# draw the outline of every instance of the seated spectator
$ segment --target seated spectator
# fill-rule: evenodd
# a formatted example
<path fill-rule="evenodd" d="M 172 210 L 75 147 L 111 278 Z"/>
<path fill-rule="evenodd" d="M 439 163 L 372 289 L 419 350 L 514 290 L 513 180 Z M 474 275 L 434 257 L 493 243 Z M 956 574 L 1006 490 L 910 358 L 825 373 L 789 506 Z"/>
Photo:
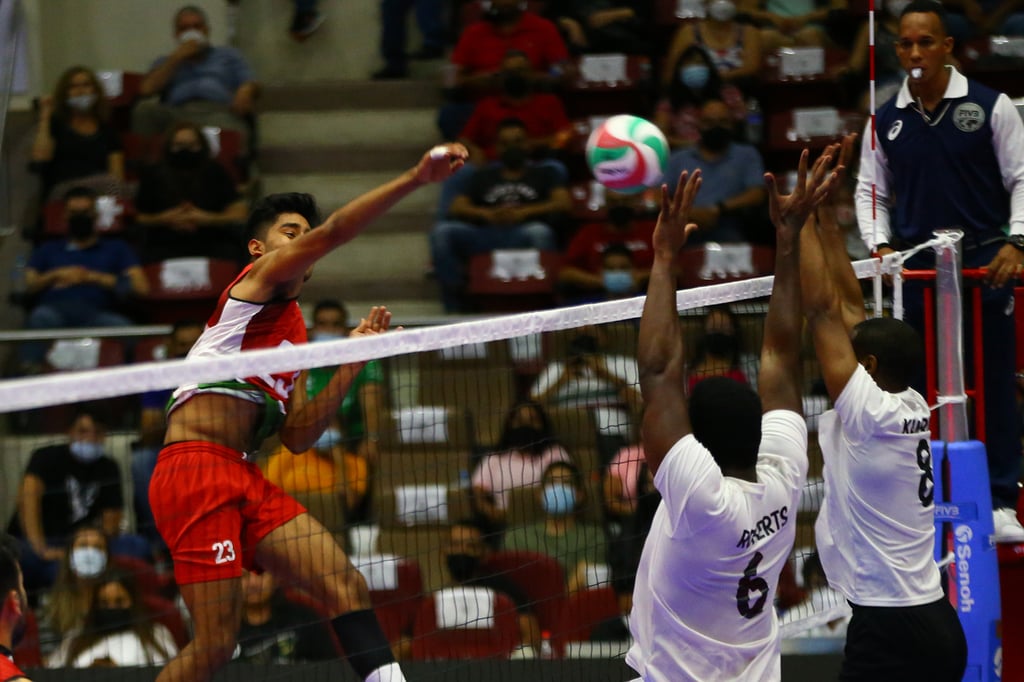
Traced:
<path fill-rule="evenodd" d="M 137 259 L 127 243 L 117 238 L 100 238 L 96 231 L 96 194 L 85 188 L 72 188 L 65 197 L 65 212 L 69 237 L 43 242 L 31 252 L 25 272 L 25 286 L 33 304 L 27 316 L 26 328 L 33 329 L 128 326 L 132 324 L 130 319 L 118 310 L 118 305 L 132 298 L 144 296 L 148 291 L 147 282 Z M 40 371 L 47 346 L 43 343 L 24 343 L 19 350 L 25 371 Z"/>
<path fill-rule="evenodd" d="M 180 122 L 173 125 L 166 135 L 160 161 L 142 171 L 136 198 L 137 221 L 142 229 L 142 261 L 156 262 L 171 258 L 196 256 L 236 260 L 244 258 L 243 226 L 247 216 L 247 206 L 226 169 L 211 156 L 211 149 L 205 136 L 197 126 L 188 122 Z"/>
<path fill-rule="evenodd" d="M 504 574 L 483 572 L 482 568 L 492 551 L 481 527 L 471 520 L 460 520 L 450 526 L 449 539 L 444 551 L 445 555 L 445 564 L 452 582 L 449 586 L 484 587 L 506 596 L 515 604 L 518 615 L 521 641 L 536 648 L 540 645 L 540 628 L 529 601 L 520 588 Z"/>
<path fill-rule="evenodd" d="M 852 89 L 859 103 L 860 110 L 867 111 L 869 106 L 867 87 L 868 82 L 869 52 L 869 25 L 865 21 L 857 32 L 848 61 L 835 69 L 832 74 L 841 78 L 848 91 Z M 874 55 L 876 101 L 885 102 L 898 91 L 906 75 L 894 49 L 876 49 Z M 875 10 L 875 44 L 881 46 L 890 46 L 895 44 L 899 36 L 899 14 L 910 0 L 891 0 Z"/>
<path fill-rule="evenodd" d="M 727 104 L 736 126 L 744 121 L 747 113 L 742 93 L 735 85 L 723 83 L 717 68 L 706 50 L 698 45 L 690 45 L 679 56 L 674 64 L 669 65 L 671 79 L 655 109 L 653 122 L 657 124 L 673 148 L 694 146 L 700 139 L 699 122 L 701 109 L 709 100 L 722 100 Z"/>
<path fill-rule="evenodd" d="M 847 0 L 801 0 L 797 2 L 790 0 L 741 0 L 740 8 L 760 29 L 761 40 L 765 51 L 773 51 L 786 46 L 825 46 L 828 41 L 826 22 L 831 11 L 847 9 Z M 727 3 L 732 4 L 732 0 L 713 0 L 713 3 Z"/>
<path fill-rule="evenodd" d="M 98 525 L 109 539 L 111 553 L 150 558 L 148 546 L 139 536 L 121 535 L 124 502 L 119 465 L 105 453 L 105 424 L 91 412 L 80 409 L 72 420 L 68 431 L 69 442 L 40 448 L 32 453 L 19 487 L 17 507 L 8 526 L 8 533 L 21 541 L 22 550 L 21 564 L 25 569 L 26 586 L 31 590 L 53 585 L 73 531 L 83 525 Z"/>
<path fill-rule="evenodd" d="M 693 389 L 701 380 L 713 376 L 723 376 L 747 385 L 749 381 L 741 359 L 742 343 L 738 320 L 728 305 L 719 305 L 709 309 L 704 319 L 702 334 L 694 345 L 694 355 L 688 367 L 688 391 L 692 393 Z"/>
<path fill-rule="evenodd" d="M 88 186 L 99 194 L 118 195 L 123 194 L 124 168 L 124 156 L 119 135 L 109 122 L 109 111 L 103 91 L 95 74 L 85 66 L 75 66 L 66 70 L 59 79 L 52 96 L 43 96 L 39 102 L 39 122 L 32 146 L 30 168 L 41 176 L 43 202 L 61 199 L 72 186 Z"/>
<path fill-rule="evenodd" d="M 451 64 L 455 71 L 452 89 L 454 98 L 443 105 L 439 113 L 438 124 L 443 137 L 450 140 L 456 139 L 472 112 L 476 101 L 483 95 L 494 93 L 501 84 L 502 62 L 508 50 L 513 49 L 525 53 L 532 67 L 526 77 L 537 90 L 554 89 L 570 81 L 575 72 L 565 44 L 553 23 L 527 9 L 521 0 L 492 0 L 484 18 L 467 26 L 462 32 L 451 56 Z"/>
<path fill-rule="evenodd" d="M 571 199 L 565 184 L 552 169 L 528 164 L 527 134 L 523 123 L 517 119 L 508 119 L 499 126 L 497 146 L 500 157 L 500 163 L 477 169 L 468 180 L 466 191 L 454 199 L 449 210 L 449 219 L 436 224 L 430 236 L 432 258 L 446 312 L 460 312 L 464 307 L 462 296 L 465 264 L 472 255 L 497 249 L 528 248 L 551 251 L 558 247 L 554 225 L 571 210 Z"/>
<path fill-rule="evenodd" d="M 140 401 L 139 439 L 132 447 L 131 471 L 133 494 L 133 504 L 138 532 L 148 539 L 153 547 L 163 550 L 165 546 L 163 540 L 155 526 L 148 496 L 149 485 L 159 452 L 163 446 L 166 427 L 166 406 L 171 397 L 172 389 L 152 391 L 142 394 Z M 193 320 L 182 320 L 174 323 L 163 350 L 163 357 L 168 360 L 184 359 L 203 331 L 204 323 Z"/>
<path fill-rule="evenodd" d="M 626 524 L 636 511 L 640 480 L 645 471 L 645 463 L 643 447 L 638 443 L 621 448 L 609 464 L 604 476 L 602 490 L 605 514 L 609 521 Z"/>
<path fill-rule="evenodd" d="M 570 591 L 583 580 L 587 564 L 603 563 L 606 555 L 604 531 L 596 524 L 578 521 L 578 517 L 587 504 L 582 475 L 576 466 L 569 462 L 554 462 L 543 473 L 538 493 L 545 517 L 543 522 L 510 528 L 505 534 L 504 549 L 535 552 L 547 555 L 559 561 L 565 573 Z"/>
<path fill-rule="evenodd" d="M 666 67 L 661 76 L 662 85 L 666 90 L 679 75 L 675 67 L 680 63 L 680 59 L 690 46 L 702 47 L 710 58 L 719 76 L 724 83 L 734 85 L 742 89 L 750 85 L 761 69 L 762 46 L 758 31 L 753 27 L 736 21 L 736 4 L 731 0 L 710 0 L 707 4 L 707 17 L 696 21 L 682 23 L 676 31 L 669 46 L 664 63 Z"/>
<path fill-rule="evenodd" d="M 42 626 L 54 632 L 58 638 L 63 638 L 73 630 L 82 628 L 86 614 L 90 611 L 95 590 L 99 581 L 106 576 L 110 561 L 107 537 L 97 526 L 81 526 L 73 532 L 67 550 L 60 559 L 60 567 L 49 597 Z"/>
<path fill-rule="evenodd" d="M 242 578 L 242 619 L 238 637 L 238 652 L 235 659 L 256 664 L 282 664 L 335 659 L 338 655 L 325 622 L 314 610 L 288 600 L 272 574 L 266 571 L 259 573 L 244 571 Z"/>
<path fill-rule="evenodd" d="M 720 100 L 710 100 L 701 108 L 700 129 L 700 141 L 695 148 L 682 149 L 671 154 L 665 176 L 670 191 L 674 191 L 675 185 L 683 169 L 692 172 L 698 168 L 702 169 L 704 182 L 689 217 L 700 229 L 688 239 L 688 245 L 709 242 L 743 242 L 753 240 L 756 230 L 749 225 L 753 217 L 760 217 L 766 204 L 763 174 L 763 163 L 760 153 L 751 145 L 735 142 L 735 121 L 727 105 Z"/>
<path fill-rule="evenodd" d="M 622 53 L 638 55 L 650 55 L 652 37 L 649 30 L 650 18 L 643 3 L 630 2 L 626 0 L 562 0 L 546 3 L 546 14 L 556 16 L 555 21 L 566 35 L 571 49 L 575 52 L 594 53 Z"/>
<path fill-rule="evenodd" d="M 509 494 L 513 489 L 538 485 L 545 470 L 553 463 L 559 461 L 570 461 L 570 456 L 556 440 L 548 415 L 540 404 L 533 402 L 521 402 L 511 408 L 505 419 L 500 440 L 493 453 L 483 458 L 476 467 L 471 478 L 475 510 L 493 524 L 504 525 L 508 504 Z"/>
<path fill-rule="evenodd" d="M 191 121 L 201 126 L 213 126 L 238 132 L 243 138 L 242 149 L 248 149 L 249 117 L 254 115 L 259 88 L 251 69 L 240 52 L 230 47 L 217 47 L 209 45 L 209 28 L 205 12 L 195 5 L 187 5 L 176 12 L 173 25 L 177 47 L 171 54 L 157 59 L 141 83 L 140 92 L 143 97 L 159 96 L 138 103 L 133 112 L 133 130 L 142 135 L 160 135 L 178 120 Z"/>
<path fill-rule="evenodd" d="M 110 575 L 99 581 L 95 588 L 91 606 L 81 627 L 68 634 L 48 661 L 48 668 L 124 667 L 163 665 L 178 653 L 177 646 L 171 633 L 165 626 L 154 621 L 146 610 L 134 582 L 126 575 Z"/>

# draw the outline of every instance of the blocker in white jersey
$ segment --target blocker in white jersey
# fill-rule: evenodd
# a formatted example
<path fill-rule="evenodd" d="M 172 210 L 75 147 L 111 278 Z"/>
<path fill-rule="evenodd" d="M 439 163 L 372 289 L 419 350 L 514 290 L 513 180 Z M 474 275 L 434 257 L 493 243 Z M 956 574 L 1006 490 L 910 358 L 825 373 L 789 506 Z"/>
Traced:
<path fill-rule="evenodd" d="M 797 504 L 807 471 L 807 430 L 802 415 L 800 340 L 802 322 L 799 274 L 799 233 L 809 214 L 835 181 L 827 152 L 817 161 L 808 179 L 807 151 L 803 151 L 794 193 L 781 197 L 772 174 L 766 174 L 772 220 L 776 228 L 776 273 L 765 323 L 757 392 L 725 376 L 699 381 L 688 397 L 685 392 L 683 339 L 676 308 L 674 262 L 695 226 L 686 220 L 701 181 L 699 169 L 688 179 L 684 171 L 672 200 L 663 186 L 661 210 L 653 237 L 655 256 L 639 331 L 638 359 L 645 410 L 643 421 L 644 455 L 662 499 L 645 542 L 636 578 L 630 626 L 635 641 L 625 658 L 645 682 L 775 681 L 781 678 L 779 630 L 773 603 L 780 573 L 794 543 Z"/>

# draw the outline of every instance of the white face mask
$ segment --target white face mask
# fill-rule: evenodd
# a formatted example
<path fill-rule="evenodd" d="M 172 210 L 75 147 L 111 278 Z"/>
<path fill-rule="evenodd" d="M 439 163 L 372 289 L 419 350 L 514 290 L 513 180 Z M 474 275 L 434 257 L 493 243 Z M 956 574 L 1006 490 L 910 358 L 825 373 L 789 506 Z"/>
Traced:
<path fill-rule="evenodd" d="M 72 109 L 82 112 L 90 110 L 96 102 L 97 98 L 95 94 L 84 94 L 68 97 L 67 102 L 68 106 Z"/>
<path fill-rule="evenodd" d="M 80 547 L 72 549 L 69 560 L 71 570 L 77 576 L 83 578 L 92 578 L 98 576 L 105 568 L 107 564 L 107 554 L 102 550 L 95 547 Z"/>
<path fill-rule="evenodd" d="M 712 19 L 723 22 L 730 21 L 736 16 L 736 5 L 730 0 L 713 0 L 708 7 L 708 14 Z"/>
<path fill-rule="evenodd" d="M 183 44 L 190 41 L 194 41 L 199 43 L 204 46 L 208 44 L 208 38 L 205 33 L 197 29 L 189 29 L 178 34 L 177 39 L 179 44 Z"/>
<path fill-rule="evenodd" d="M 99 459 L 103 454 L 103 445 L 90 441 L 72 441 L 69 446 L 72 455 L 81 462 L 86 463 L 90 463 Z"/>

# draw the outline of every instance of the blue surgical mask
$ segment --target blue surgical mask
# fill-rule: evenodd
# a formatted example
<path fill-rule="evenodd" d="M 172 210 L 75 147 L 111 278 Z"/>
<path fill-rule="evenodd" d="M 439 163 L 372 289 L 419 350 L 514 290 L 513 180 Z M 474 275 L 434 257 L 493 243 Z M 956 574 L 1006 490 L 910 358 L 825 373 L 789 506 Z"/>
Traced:
<path fill-rule="evenodd" d="M 85 463 L 96 462 L 104 453 L 104 449 L 102 444 L 89 441 L 74 441 L 69 444 L 71 454 L 79 461 Z"/>
<path fill-rule="evenodd" d="M 319 331 L 313 333 L 310 338 L 311 342 L 324 342 L 338 340 L 346 337 L 342 336 L 344 335 L 328 332 Z"/>
<path fill-rule="evenodd" d="M 101 549 L 94 547 L 80 547 L 72 549 L 69 559 L 71 571 L 77 576 L 81 578 L 93 578 L 101 574 L 107 564 L 107 554 Z"/>
<path fill-rule="evenodd" d="M 341 443 L 342 441 L 342 435 L 339 429 L 335 428 L 327 428 L 321 435 L 314 444 L 314 449 L 321 450 L 328 450 Z"/>
<path fill-rule="evenodd" d="M 615 294 L 627 293 L 632 290 L 634 282 L 631 272 L 626 270 L 605 270 L 602 274 L 604 287 L 607 292 Z"/>
<path fill-rule="evenodd" d="M 710 67 L 706 64 L 693 64 L 684 66 L 680 70 L 680 78 L 683 84 L 692 89 L 697 90 L 704 88 L 708 83 L 710 75 Z"/>
<path fill-rule="evenodd" d="M 576 497 L 575 490 L 571 485 L 563 483 L 553 483 L 546 486 L 543 491 L 543 507 L 546 513 L 555 516 L 563 516 L 571 513 L 575 510 L 576 502 Z"/>

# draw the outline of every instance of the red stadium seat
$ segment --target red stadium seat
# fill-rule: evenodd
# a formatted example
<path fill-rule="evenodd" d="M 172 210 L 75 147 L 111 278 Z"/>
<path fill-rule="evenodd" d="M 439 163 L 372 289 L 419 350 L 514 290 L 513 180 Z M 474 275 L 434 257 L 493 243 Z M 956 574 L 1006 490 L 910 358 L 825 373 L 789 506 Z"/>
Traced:
<path fill-rule="evenodd" d="M 214 158 L 224 167 L 236 184 L 241 184 L 247 180 L 243 160 L 246 152 L 242 149 L 242 135 L 237 131 L 211 127 L 202 128 L 214 153 Z M 133 179 L 137 179 L 142 168 L 157 162 L 160 157 L 164 141 L 164 135 L 145 136 L 130 132 L 125 132 L 120 135 L 126 163 L 126 173 Z"/>
<path fill-rule="evenodd" d="M 123 131 L 129 130 L 131 126 L 131 111 L 140 96 L 141 86 L 144 75 L 140 73 L 114 70 L 98 71 L 97 76 L 102 84 L 110 110 L 112 123 L 116 129 Z"/>
<path fill-rule="evenodd" d="M 494 628 L 439 629 L 437 625 L 435 595 L 427 595 L 420 603 L 414 623 L 412 646 L 412 659 L 417 660 L 477 659 L 495 658 L 507 659 L 520 642 L 518 621 L 514 603 L 504 595 L 492 593 L 494 598 Z"/>
<path fill-rule="evenodd" d="M 149 321 L 155 323 L 171 323 L 183 319 L 206 320 L 212 312 L 220 295 L 239 273 L 239 265 L 234 261 L 214 259 L 174 259 L 142 266 L 150 289 L 144 301 Z M 195 281 L 174 282 L 168 275 L 168 268 L 174 269 L 174 261 L 206 261 L 205 278 L 200 271 Z"/>
<path fill-rule="evenodd" d="M 735 261 L 724 261 L 725 269 L 720 268 L 721 263 L 711 256 L 715 251 L 714 247 L 700 246 L 683 249 L 679 257 L 680 276 L 679 287 L 688 288 L 739 280 L 771 274 L 774 270 L 774 248 L 757 245 L 729 245 L 722 245 L 728 247 L 742 246 L 750 248 L 750 262 L 743 261 L 742 267 L 735 269 L 729 268 L 737 265 Z"/>
<path fill-rule="evenodd" d="M 566 91 L 564 97 L 568 115 L 573 119 L 598 115 L 610 115 L 629 113 L 645 117 L 650 115 L 652 104 L 649 93 L 651 77 L 651 62 L 646 56 L 613 53 L 586 55 L 576 58 L 578 75 L 575 81 Z M 585 66 L 585 61 L 602 58 L 625 58 L 625 72 L 623 77 L 612 80 L 589 78 Z"/>
<path fill-rule="evenodd" d="M 563 645 L 568 642 L 589 641 L 593 629 L 605 621 L 621 616 L 618 597 L 610 586 L 596 589 L 579 591 L 568 597 L 565 606 L 561 627 L 553 633 L 556 644 Z"/>
<path fill-rule="evenodd" d="M 370 590 L 370 599 L 382 628 L 389 641 L 393 644 L 403 636 L 411 633 L 423 591 L 423 580 L 419 564 L 414 559 L 402 558 L 397 561 L 397 587 L 393 590 Z"/>
<path fill-rule="evenodd" d="M 535 275 L 524 278 L 513 276 L 506 278 L 494 270 L 495 261 L 493 252 L 474 256 L 469 261 L 469 282 L 467 288 L 467 296 L 481 311 L 494 312 L 516 312 L 551 307 L 555 300 L 557 277 L 561 256 L 556 252 L 539 252 L 539 262 L 540 268 Z"/>
<path fill-rule="evenodd" d="M 492 554 L 481 567 L 481 572 L 485 574 L 500 574 L 516 585 L 528 600 L 542 630 L 557 631 L 561 624 L 566 595 L 565 584 L 565 575 L 560 563 L 552 557 L 539 553 L 524 551 L 500 551 Z"/>

